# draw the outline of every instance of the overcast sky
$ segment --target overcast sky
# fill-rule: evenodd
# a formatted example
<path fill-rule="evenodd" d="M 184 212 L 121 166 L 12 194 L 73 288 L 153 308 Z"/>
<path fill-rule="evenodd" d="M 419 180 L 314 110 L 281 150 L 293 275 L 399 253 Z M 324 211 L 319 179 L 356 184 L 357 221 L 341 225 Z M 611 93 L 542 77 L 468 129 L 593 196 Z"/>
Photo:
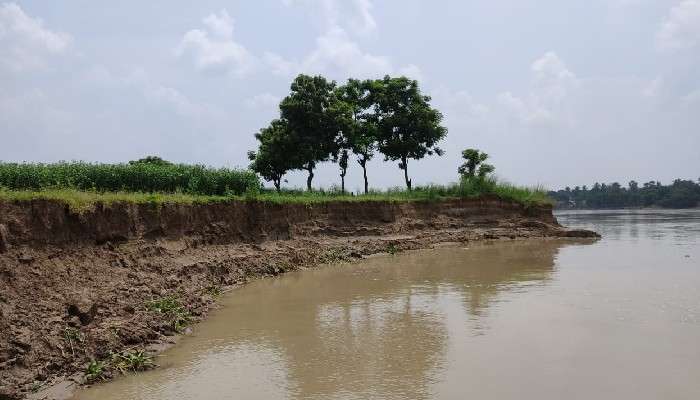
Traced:
<path fill-rule="evenodd" d="M 700 178 L 700 0 L 505 0 L 473 1 L 365 0 L 147 1 L 39 0 L 0 3 L 0 161 L 40 161 L 77 160 L 119 162 L 154 154 L 173 161 L 223 166 L 247 166 L 246 152 L 256 146 L 253 134 L 278 114 L 277 105 L 296 73 L 319 73 L 339 81 L 403 74 L 417 79 L 444 115 L 449 132 L 444 144 L 445 155 L 408 164 L 415 183 L 455 181 L 461 149 L 474 146 L 490 153 L 500 178 L 519 184 L 542 184 L 552 188 L 615 181 L 685 178 Z M 369 167 L 370 184 L 375 187 L 402 185 L 402 175 L 395 163 L 382 163 L 379 156 Z M 328 186 L 338 181 L 334 164 L 322 165 L 315 183 Z M 361 188 L 361 168 L 354 162 L 348 174 L 349 188 Z M 289 176 L 289 185 L 303 185 L 303 174 Z"/>

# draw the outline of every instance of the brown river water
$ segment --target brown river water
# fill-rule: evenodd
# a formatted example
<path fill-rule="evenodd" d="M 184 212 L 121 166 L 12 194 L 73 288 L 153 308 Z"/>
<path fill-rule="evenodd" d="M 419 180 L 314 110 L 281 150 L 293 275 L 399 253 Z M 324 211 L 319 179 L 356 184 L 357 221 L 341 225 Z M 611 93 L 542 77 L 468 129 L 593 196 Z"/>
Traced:
<path fill-rule="evenodd" d="M 258 281 L 224 296 L 218 309 L 189 336 L 157 358 L 160 369 L 128 376 L 78 392 L 76 400 L 182 399 L 674 399 L 700 399 L 700 210 L 684 211 L 608 211 L 558 213 L 563 225 L 595 229 L 604 236 L 597 243 L 554 240 L 484 243 L 374 257 L 358 263 L 292 273 L 279 278 Z"/>

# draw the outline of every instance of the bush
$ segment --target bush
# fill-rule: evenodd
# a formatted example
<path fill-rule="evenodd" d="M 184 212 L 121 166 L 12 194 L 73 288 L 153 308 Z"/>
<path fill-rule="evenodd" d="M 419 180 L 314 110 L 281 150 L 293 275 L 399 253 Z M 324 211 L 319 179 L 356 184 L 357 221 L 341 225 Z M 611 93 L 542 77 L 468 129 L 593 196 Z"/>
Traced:
<path fill-rule="evenodd" d="M 0 186 L 12 190 L 74 189 L 82 191 L 117 192 L 145 192 L 184 193 L 202 195 L 238 195 L 260 188 L 261 184 L 256 174 L 247 170 L 221 168 L 217 169 L 199 165 L 193 165 L 147 162 L 136 162 L 128 164 L 94 164 L 82 162 L 60 162 L 55 164 L 13 163 L 0 163 Z"/>

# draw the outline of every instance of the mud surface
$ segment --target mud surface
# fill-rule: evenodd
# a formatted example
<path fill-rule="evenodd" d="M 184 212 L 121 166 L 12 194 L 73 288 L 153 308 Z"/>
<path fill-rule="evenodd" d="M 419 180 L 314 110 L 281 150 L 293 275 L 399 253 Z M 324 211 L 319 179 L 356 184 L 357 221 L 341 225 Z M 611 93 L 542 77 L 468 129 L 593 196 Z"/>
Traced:
<path fill-rule="evenodd" d="M 401 203 L 377 202 L 339 202 L 314 205 L 283 205 L 236 202 L 213 205 L 168 205 L 162 206 L 115 204 L 76 214 L 61 203 L 46 201 L 0 203 L 0 399 L 57 398 L 71 385 L 85 383 L 84 371 L 91 360 L 108 360 L 114 353 L 128 349 L 156 349 L 173 342 L 182 328 L 173 323 L 172 316 L 147 307 L 150 301 L 166 298 L 176 298 L 190 316 L 189 325 L 206 316 L 218 293 L 254 279 L 333 262 L 358 259 L 370 254 L 431 247 L 439 243 L 541 237 L 593 237 L 592 231 L 566 230 L 558 224 L 549 207 L 525 208 L 517 204 L 491 199 Z M 54 393 L 46 389 L 56 385 L 60 389 Z M 107 379 L 114 371 L 107 369 L 104 375 Z"/>

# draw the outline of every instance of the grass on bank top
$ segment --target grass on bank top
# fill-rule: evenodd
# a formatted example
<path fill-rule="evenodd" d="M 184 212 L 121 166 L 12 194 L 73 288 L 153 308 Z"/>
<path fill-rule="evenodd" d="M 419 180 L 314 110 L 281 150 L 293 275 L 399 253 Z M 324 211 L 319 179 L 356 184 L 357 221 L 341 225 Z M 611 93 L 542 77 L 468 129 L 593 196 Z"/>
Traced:
<path fill-rule="evenodd" d="M 80 191 L 73 189 L 47 189 L 35 191 L 23 190 L 19 191 L 0 188 L 0 200 L 12 201 L 47 200 L 56 200 L 66 203 L 72 210 L 80 211 L 92 208 L 96 203 L 109 204 L 120 202 L 130 202 L 140 204 L 199 204 L 218 203 L 230 201 L 258 201 L 282 204 L 292 203 L 301 204 L 310 204 L 334 201 L 427 201 L 443 199 L 466 198 L 476 198 L 482 196 L 495 196 L 504 200 L 514 201 L 526 206 L 554 204 L 543 188 L 520 187 L 490 178 L 484 179 L 472 178 L 448 185 L 431 185 L 415 187 L 411 192 L 401 188 L 394 188 L 383 191 L 373 190 L 366 194 L 354 195 L 350 193 L 343 193 L 335 187 L 328 190 L 323 189 L 310 192 L 299 190 L 284 190 L 280 193 L 270 190 L 250 190 L 242 195 L 198 195 L 182 193 L 103 192 L 93 191 Z"/>

